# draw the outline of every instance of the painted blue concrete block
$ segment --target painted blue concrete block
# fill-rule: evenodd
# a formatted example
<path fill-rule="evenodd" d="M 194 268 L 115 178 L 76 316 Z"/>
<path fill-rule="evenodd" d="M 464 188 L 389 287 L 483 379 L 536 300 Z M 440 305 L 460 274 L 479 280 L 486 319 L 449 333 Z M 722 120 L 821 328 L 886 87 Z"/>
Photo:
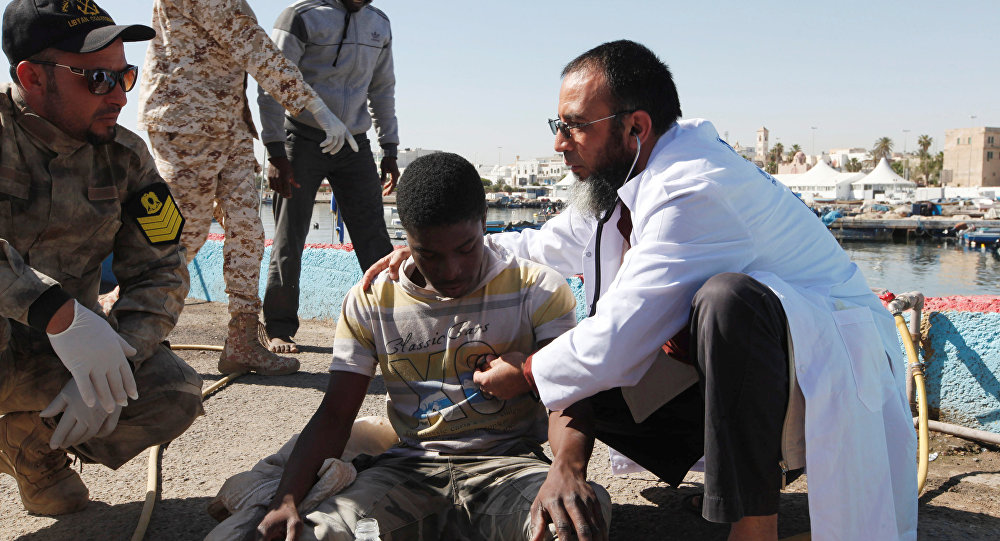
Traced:
<path fill-rule="evenodd" d="M 928 395 L 928 404 L 932 411 L 938 410 L 940 420 L 983 430 L 1000 433 L 1000 320 L 1000 314 L 988 312 L 941 311 L 928 313 L 930 329 L 922 351 Z"/>
<path fill-rule="evenodd" d="M 585 291 L 583 281 L 579 278 L 575 277 L 567 280 L 576 300 L 576 317 L 578 322 L 585 318 L 588 314 Z"/>
<path fill-rule="evenodd" d="M 302 271 L 300 278 L 300 318 L 337 319 L 344 298 L 351 287 L 360 280 L 362 273 L 353 251 L 323 248 L 306 248 L 303 253 Z M 228 299 L 222 274 L 223 258 L 223 241 L 211 239 L 203 245 L 196 258 L 188 265 L 191 278 L 190 297 L 205 300 L 226 303 Z M 271 247 L 265 247 L 260 273 L 259 294 L 262 299 L 266 285 L 267 266 L 270 259 Z"/>

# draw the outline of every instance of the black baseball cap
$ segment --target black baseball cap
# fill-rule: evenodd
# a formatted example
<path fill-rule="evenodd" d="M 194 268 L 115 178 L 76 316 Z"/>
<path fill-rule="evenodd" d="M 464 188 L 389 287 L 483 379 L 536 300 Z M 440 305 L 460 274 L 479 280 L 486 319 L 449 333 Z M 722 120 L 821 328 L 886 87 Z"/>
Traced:
<path fill-rule="evenodd" d="M 2 27 L 2 48 L 13 68 L 20 62 L 49 47 L 68 52 L 85 53 L 99 51 L 119 37 L 125 42 L 151 40 L 155 35 L 155 31 L 146 25 L 116 25 L 110 15 L 92 0 L 12 0 L 4 11 Z"/>

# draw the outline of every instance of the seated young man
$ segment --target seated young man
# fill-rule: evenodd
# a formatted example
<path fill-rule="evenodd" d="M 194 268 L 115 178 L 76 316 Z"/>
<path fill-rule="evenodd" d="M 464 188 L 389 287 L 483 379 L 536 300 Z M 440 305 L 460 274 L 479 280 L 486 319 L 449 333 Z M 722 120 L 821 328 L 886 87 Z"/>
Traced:
<path fill-rule="evenodd" d="M 541 503 L 531 508 L 550 468 L 541 449 L 548 426 L 545 408 L 528 394 L 504 400 L 483 393 L 473 381 L 473 373 L 491 357 L 512 352 L 531 353 L 575 324 L 575 300 L 565 280 L 552 270 L 484 245 L 486 197 L 476 168 L 456 154 L 438 153 L 417 159 L 407 168 L 398 188 L 397 206 L 412 254 L 395 282 L 382 274 L 367 293 L 356 285 L 345 298 L 334 341 L 330 380 L 325 397 L 295 445 L 268 513 L 258 528 L 258 539 L 349 539 L 359 518 L 377 518 L 383 540 L 433 540 L 446 539 L 507 540 L 551 538 L 546 523 L 554 522 L 561 538 L 575 532 L 580 539 L 606 539 L 611 499 L 600 485 L 582 482 L 580 501 L 559 505 Z M 326 457 L 340 457 L 377 365 L 388 389 L 388 414 L 401 444 L 361 465 L 355 482 L 302 519 L 297 509 Z M 585 479 L 585 464 L 594 440 L 554 417 L 548 429 L 556 468 L 579 468 L 577 479 Z"/>

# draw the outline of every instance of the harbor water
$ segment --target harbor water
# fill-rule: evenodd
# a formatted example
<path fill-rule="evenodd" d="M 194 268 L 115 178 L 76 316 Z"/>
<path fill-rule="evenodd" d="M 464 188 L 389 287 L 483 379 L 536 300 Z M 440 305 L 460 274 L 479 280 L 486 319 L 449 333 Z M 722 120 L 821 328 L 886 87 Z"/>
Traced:
<path fill-rule="evenodd" d="M 919 291 L 930 297 L 958 295 L 1000 295 L 1000 260 L 990 252 L 963 248 L 954 239 L 944 240 L 918 239 L 903 243 L 859 242 L 843 241 L 842 246 L 854 262 L 859 266 L 872 287 L 882 287 L 894 292 Z M 307 243 L 314 244 L 338 243 L 333 226 L 333 217 L 327 204 L 316 204 L 312 219 L 313 226 L 307 238 Z M 508 209 L 489 208 L 486 220 L 509 222 L 532 221 L 539 210 L 530 208 Z M 271 207 L 265 204 L 260 210 L 266 238 L 273 238 L 274 224 Z M 393 244 L 404 244 L 403 238 L 397 238 L 397 230 L 389 229 Z M 213 221 L 212 232 L 222 233 L 221 227 Z M 344 242 L 350 242 L 348 234 Z"/>

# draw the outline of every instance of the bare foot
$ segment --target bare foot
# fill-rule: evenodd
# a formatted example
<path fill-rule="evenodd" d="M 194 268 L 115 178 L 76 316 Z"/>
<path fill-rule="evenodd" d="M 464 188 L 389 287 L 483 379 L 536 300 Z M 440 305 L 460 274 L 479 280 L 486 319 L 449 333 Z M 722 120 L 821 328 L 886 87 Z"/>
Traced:
<path fill-rule="evenodd" d="M 300 352 L 295 343 L 291 337 L 283 336 L 285 337 L 272 337 L 269 342 L 268 346 L 271 352 L 282 354 L 292 354 Z"/>

